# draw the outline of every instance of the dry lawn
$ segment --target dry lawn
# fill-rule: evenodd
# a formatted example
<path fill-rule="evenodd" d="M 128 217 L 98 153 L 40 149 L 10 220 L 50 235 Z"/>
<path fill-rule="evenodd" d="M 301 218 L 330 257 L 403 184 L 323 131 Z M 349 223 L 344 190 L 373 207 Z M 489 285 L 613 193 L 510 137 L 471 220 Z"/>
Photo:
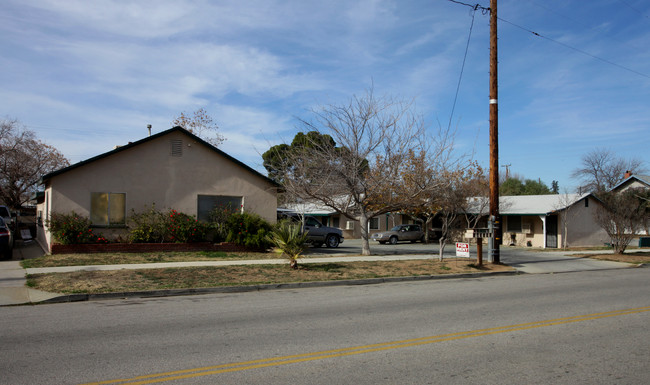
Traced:
<path fill-rule="evenodd" d="M 252 252 L 242 253 L 208 252 L 156 252 L 154 253 L 102 253 L 80 254 L 61 254 L 49 255 L 38 258 L 26 260 L 22 261 L 22 266 L 26 268 L 70 266 L 104 265 L 121 264 L 129 264 L 194 261 L 267 259 L 277 257 L 276 255 L 268 253 L 256 253 Z"/>
<path fill-rule="evenodd" d="M 438 261 L 439 260 L 420 260 L 376 262 L 357 262 L 309 264 L 301 264 L 297 270 L 291 269 L 286 265 L 260 265 L 155 269 L 103 271 L 87 271 L 68 273 L 37 274 L 28 276 L 28 286 L 45 291 L 63 293 L 97 293 L 216 287 L 223 286 L 336 280 L 410 276 L 424 276 L 446 274 L 509 271 L 514 269 L 508 266 L 488 264 L 480 268 L 475 267 L 466 259 Z"/>
<path fill-rule="evenodd" d="M 581 255 L 580 257 L 611 261 L 622 262 L 634 264 L 650 264 L 650 253 L 646 252 L 628 252 L 630 253 L 620 254 L 611 253 L 607 254 L 601 254 L 595 255 L 591 254 Z"/>

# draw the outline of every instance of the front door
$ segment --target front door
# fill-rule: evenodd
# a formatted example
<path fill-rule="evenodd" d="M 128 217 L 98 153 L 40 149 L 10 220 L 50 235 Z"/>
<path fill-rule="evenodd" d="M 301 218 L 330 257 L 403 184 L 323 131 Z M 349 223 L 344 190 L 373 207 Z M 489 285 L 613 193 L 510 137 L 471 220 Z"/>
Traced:
<path fill-rule="evenodd" d="M 546 216 L 546 248 L 558 248 L 558 217 L 554 215 L 552 216 Z"/>

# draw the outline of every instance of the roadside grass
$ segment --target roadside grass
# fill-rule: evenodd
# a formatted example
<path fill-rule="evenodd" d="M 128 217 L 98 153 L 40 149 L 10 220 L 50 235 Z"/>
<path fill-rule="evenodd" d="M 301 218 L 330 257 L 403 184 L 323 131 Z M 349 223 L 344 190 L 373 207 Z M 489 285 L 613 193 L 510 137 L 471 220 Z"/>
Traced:
<path fill-rule="evenodd" d="M 27 278 L 28 286 L 43 291 L 63 293 L 86 293 L 90 294 L 116 292 L 143 291 L 247 285 L 339 280 L 451 274 L 493 271 L 509 271 L 515 269 L 504 265 L 485 265 L 480 269 L 470 266 L 467 259 L 438 261 L 438 260 L 421 260 L 366 262 L 346 262 L 307 264 L 300 264 L 298 269 L 291 269 L 288 264 L 276 265 L 258 265 L 211 267 L 198 267 L 102 271 L 84 271 L 65 273 L 31 274 Z"/>
<path fill-rule="evenodd" d="M 244 260 L 277 258 L 277 256 L 271 253 L 251 252 L 239 252 L 235 253 L 217 252 L 154 252 L 150 253 L 100 253 L 78 254 L 62 254 L 48 255 L 37 258 L 24 260 L 20 264 L 25 268 L 68 266 L 97 265 L 128 264 L 169 262 L 203 261 L 220 260 Z"/>
<path fill-rule="evenodd" d="M 589 258 L 608 261 L 623 262 L 633 264 L 650 264 L 650 252 L 627 252 L 624 254 L 617 254 L 613 253 L 609 254 L 599 254 L 595 255 L 591 254 L 577 255 L 573 255 L 576 257 L 585 258 Z"/>

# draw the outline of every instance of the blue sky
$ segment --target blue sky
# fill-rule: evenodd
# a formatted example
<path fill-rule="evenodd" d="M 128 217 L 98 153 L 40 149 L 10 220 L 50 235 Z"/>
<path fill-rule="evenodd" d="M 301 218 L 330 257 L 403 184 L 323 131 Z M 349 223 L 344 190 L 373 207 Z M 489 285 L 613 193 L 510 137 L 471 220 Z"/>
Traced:
<path fill-rule="evenodd" d="M 19 119 L 43 140 L 59 149 L 74 163 L 147 136 L 146 124 L 152 124 L 154 133 L 170 128 L 174 117 L 203 107 L 216 121 L 227 140 L 220 149 L 263 172 L 261 154 L 274 144 L 290 141 L 298 130 L 296 117 L 309 118 L 309 109 L 321 104 L 340 103 L 374 85 L 375 93 L 416 99 L 417 108 L 431 128 L 448 125 L 472 19 L 471 8 L 445 0 L 279 1 L 267 0 L 201 1 L 179 0 L 123 1 L 97 0 L 3 0 L 0 16 L 0 115 Z M 499 121 L 500 165 L 509 164 L 509 172 L 547 183 L 558 179 L 561 189 L 573 189 L 579 184 L 569 176 L 579 165 L 581 155 L 596 148 L 607 148 L 622 156 L 650 160 L 650 3 L 646 0 L 501 0 L 498 7 L 499 27 Z M 488 165 L 488 109 L 489 17 L 477 11 L 452 126 L 457 128 L 458 151 L 473 152 L 480 163 Z M 489 6 L 489 0 L 480 0 L 481 6 Z"/>

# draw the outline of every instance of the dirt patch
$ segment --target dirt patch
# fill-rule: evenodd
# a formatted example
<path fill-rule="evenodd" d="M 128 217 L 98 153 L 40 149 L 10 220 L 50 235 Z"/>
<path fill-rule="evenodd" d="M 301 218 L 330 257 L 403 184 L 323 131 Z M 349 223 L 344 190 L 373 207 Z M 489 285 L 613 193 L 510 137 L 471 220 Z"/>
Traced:
<path fill-rule="evenodd" d="M 452 259 L 441 262 L 434 260 L 424 260 L 373 262 L 344 262 L 309 264 L 303 264 L 294 270 L 285 265 L 269 265 L 206 267 L 131 270 L 101 271 L 87 271 L 67 273 L 36 274 L 28 276 L 28 285 L 39 290 L 62 293 L 97 293 L 214 287 L 223 286 L 336 280 L 452 274 L 506 271 L 515 270 L 509 266 L 489 264 L 477 269 L 465 259 L 460 260 Z"/>

